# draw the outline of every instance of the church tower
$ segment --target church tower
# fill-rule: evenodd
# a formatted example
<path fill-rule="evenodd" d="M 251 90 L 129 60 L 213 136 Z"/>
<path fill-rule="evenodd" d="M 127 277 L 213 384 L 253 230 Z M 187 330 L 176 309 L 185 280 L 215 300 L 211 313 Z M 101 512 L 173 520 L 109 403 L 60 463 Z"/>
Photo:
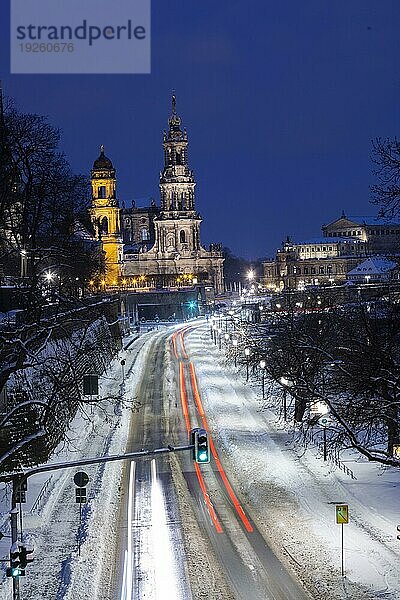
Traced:
<path fill-rule="evenodd" d="M 168 131 L 164 133 L 163 143 L 164 153 L 164 168 L 160 175 L 161 212 L 155 221 L 157 231 L 156 240 L 157 246 L 156 251 L 163 254 L 168 253 L 176 258 L 192 255 L 200 250 L 200 224 L 202 219 L 195 209 L 195 182 L 194 175 L 188 164 L 188 139 L 186 131 L 181 129 L 181 120 L 176 111 L 176 96 L 172 95 L 172 113 L 168 121 L 169 127 Z"/>
<path fill-rule="evenodd" d="M 121 274 L 122 257 L 123 249 L 120 222 L 120 210 L 118 201 L 116 197 L 116 178 L 114 166 L 109 158 L 105 156 L 104 147 L 102 144 L 100 151 L 100 155 L 94 162 L 91 173 L 92 199 L 91 217 L 93 222 L 97 237 L 102 243 L 103 250 L 105 253 L 106 269 L 105 280 L 107 287 L 117 285 Z"/>

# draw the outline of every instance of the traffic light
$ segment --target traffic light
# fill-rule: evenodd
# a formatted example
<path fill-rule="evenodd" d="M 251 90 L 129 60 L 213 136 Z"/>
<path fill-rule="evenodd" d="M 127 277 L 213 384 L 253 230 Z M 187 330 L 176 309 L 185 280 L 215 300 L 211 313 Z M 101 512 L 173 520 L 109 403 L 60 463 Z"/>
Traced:
<path fill-rule="evenodd" d="M 9 577 L 14 577 L 12 578 L 18 577 L 23 574 L 22 571 L 20 561 L 20 555 L 19 548 L 15 545 L 13 545 L 10 551 L 10 567 L 6 571 L 6 576 Z"/>
<path fill-rule="evenodd" d="M 198 429 L 195 433 L 195 461 L 200 464 L 209 463 L 210 461 L 209 445 L 208 440 L 208 435 L 206 430 L 202 429 Z"/>
<path fill-rule="evenodd" d="M 33 558 L 28 558 L 28 555 L 33 554 L 34 550 L 33 548 L 28 550 L 25 546 L 21 546 L 19 547 L 20 553 L 19 551 L 20 568 L 24 570 L 26 568 L 27 564 L 33 561 Z"/>

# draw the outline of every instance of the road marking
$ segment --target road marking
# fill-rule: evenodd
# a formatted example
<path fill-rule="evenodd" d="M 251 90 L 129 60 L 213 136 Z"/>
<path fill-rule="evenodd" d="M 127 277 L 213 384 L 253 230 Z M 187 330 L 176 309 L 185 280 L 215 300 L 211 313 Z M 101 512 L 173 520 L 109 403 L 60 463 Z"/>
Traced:
<path fill-rule="evenodd" d="M 127 600 L 127 590 L 126 585 L 127 565 L 127 550 L 125 550 L 124 557 L 124 558 L 123 579 L 121 593 L 121 600 Z"/>
<path fill-rule="evenodd" d="M 133 533 L 132 527 L 133 504 L 135 489 L 135 475 L 136 465 L 135 461 L 131 461 L 130 464 L 129 487 L 128 498 L 127 519 L 128 525 L 128 533 L 126 557 L 126 600 L 131 600 L 132 596 L 133 576 L 133 563 L 132 540 Z"/>
<path fill-rule="evenodd" d="M 237 512 L 241 519 L 245 527 L 248 532 L 253 532 L 253 528 L 249 521 L 234 492 L 231 486 L 220 461 L 214 444 L 211 436 L 209 434 L 209 445 L 218 469 L 225 486 Z M 198 410 L 199 413 L 203 422 L 203 425 L 207 432 L 209 431 L 207 420 L 205 415 L 198 388 L 197 380 L 193 363 L 191 361 L 189 364 L 191 379 L 193 393 Z"/>

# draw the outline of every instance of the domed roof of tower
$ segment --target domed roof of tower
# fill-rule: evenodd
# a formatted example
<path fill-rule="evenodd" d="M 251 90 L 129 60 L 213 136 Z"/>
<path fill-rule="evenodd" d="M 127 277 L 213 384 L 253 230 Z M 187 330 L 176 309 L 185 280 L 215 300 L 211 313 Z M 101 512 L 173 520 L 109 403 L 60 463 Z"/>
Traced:
<path fill-rule="evenodd" d="M 113 170 L 114 168 L 111 160 L 106 156 L 105 157 L 104 149 L 104 145 L 101 145 L 100 150 L 100 154 L 98 158 L 94 161 L 93 166 L 93 170 Z"/>

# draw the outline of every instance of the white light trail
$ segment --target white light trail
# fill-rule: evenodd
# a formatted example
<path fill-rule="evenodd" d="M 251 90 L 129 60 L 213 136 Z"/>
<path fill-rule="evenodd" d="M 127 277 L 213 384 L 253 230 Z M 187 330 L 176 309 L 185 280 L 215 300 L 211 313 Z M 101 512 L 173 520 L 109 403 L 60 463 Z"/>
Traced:
<path fill-rule="evenodd" d="M 121 600 L 131 600 L 132 596 L 133 570 L 132 538 L 133 533 L 132 528 L 133 502 L 134 497 L 135 475 L 136 462 L 131 461 L 130 466 L 128 490 L 127 519 L 127 548 L 125 552 L 123 579 L 121 594 Z"/>
<path fill-rule="evenodd" d="M 177 577 L 176 565 L 174 558 L 175 554 L 173 546 L 170 539 L 167 521 L 167 515 L 161 486 L 157 479 L 156 466 L 156 462 L 154 458 L 151 463 L 152 487 L 152 522 L 153 544 L 153 552 L 155 571 L 155 576 L 156 600 L 164 600 L 166 595 L 170 598 L 176 600 L 181 598 L 180 586 Z"/>

